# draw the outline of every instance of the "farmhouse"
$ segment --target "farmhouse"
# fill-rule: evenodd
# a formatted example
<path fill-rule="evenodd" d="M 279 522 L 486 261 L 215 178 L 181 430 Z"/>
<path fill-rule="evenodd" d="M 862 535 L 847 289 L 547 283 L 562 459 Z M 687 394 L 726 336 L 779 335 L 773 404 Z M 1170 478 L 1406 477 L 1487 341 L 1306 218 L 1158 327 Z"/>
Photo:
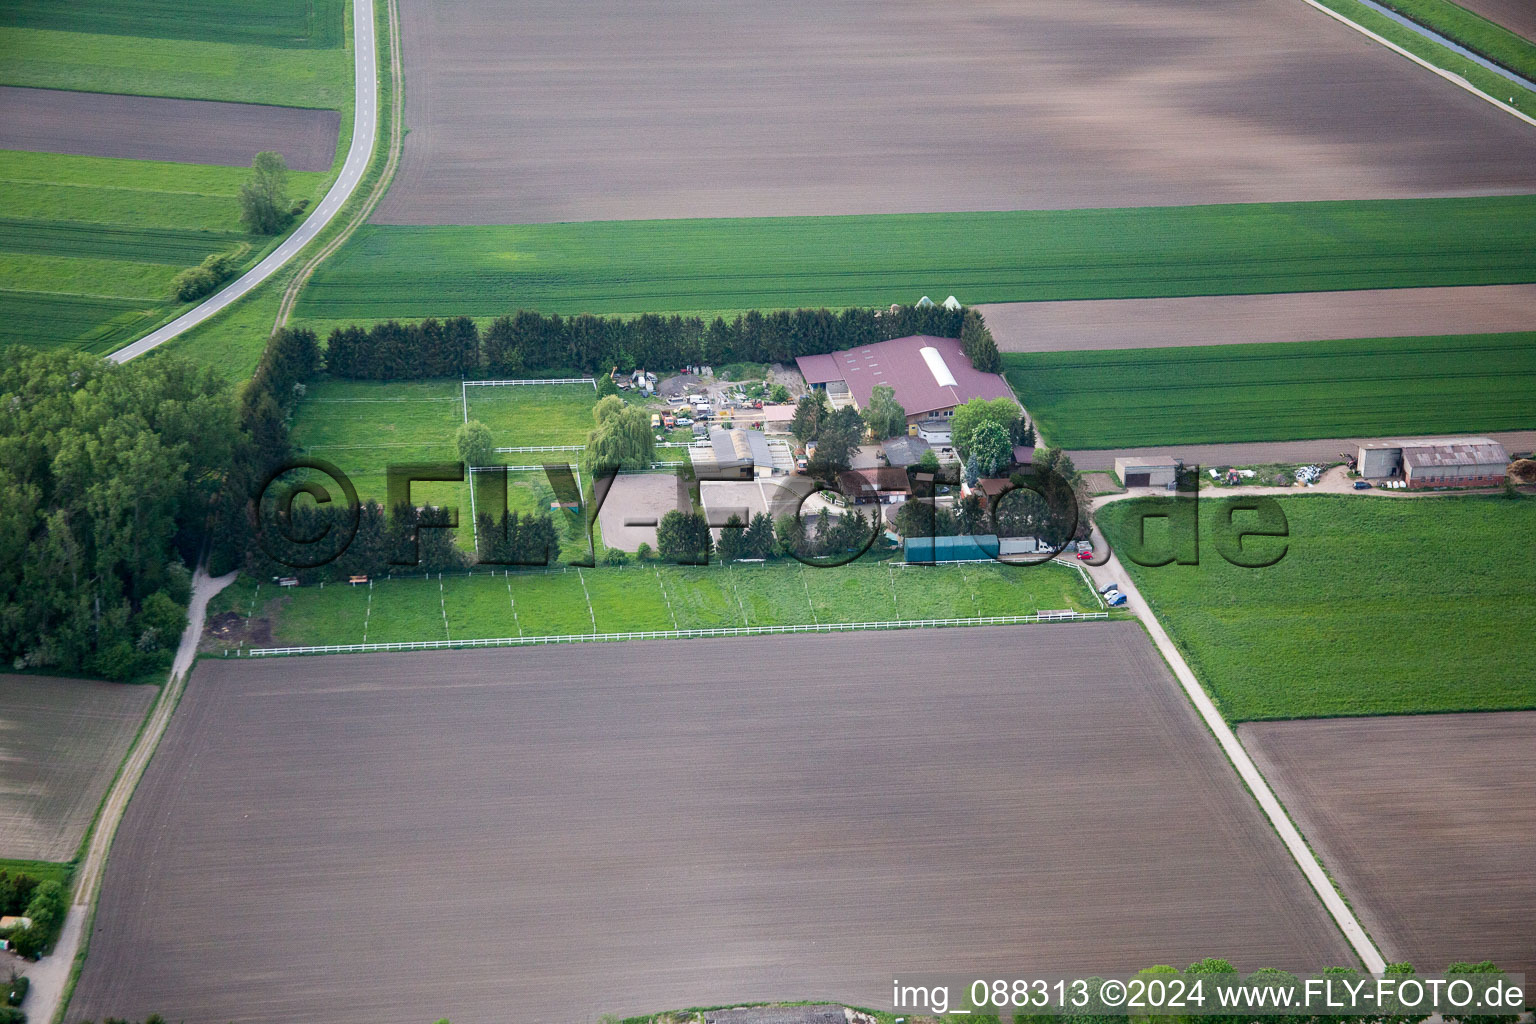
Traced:
<path fill-rule="evenodd" d="M 1358 451 L 1358 469 L 1362 478 L 1369 480 L 1403 480 L 1409 488 L 1451 486 L 1492 486 L 1503 483 L 1510 460 L 1501 444 L 1487 437 L 1468 437 L 1389 441 L 1362 445 Z"/>
<path fill-rule="evenodd" d="M 909 425 L 916 426 L 932 420 L 946 421 L 958 406 L 973 399 L 1015 398 L 1002 375 L 974 370 L 957 339 L 916 335 L 829 354 L 797 357 L 797 364 L 809 387 L 825 389 L 834 406 L 849 402 L 861 410 L 868 405 L 875 384 L 889 385 L 906 413 Z"/>
<path fill-rule="evenodd" d="M 1156 455 L 1151 456 L 1115 458 L 1114 471 L 1125 487 L 1165 487 L 1175 482 L 1181 461 L 1170 455 Z"/>

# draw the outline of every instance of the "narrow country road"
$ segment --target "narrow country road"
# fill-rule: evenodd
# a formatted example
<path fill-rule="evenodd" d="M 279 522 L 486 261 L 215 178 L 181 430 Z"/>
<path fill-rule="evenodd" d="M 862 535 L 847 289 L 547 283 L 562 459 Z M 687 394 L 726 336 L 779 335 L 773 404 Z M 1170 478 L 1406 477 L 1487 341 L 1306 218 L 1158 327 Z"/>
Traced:
<path fill-rule="evenodd" d="M 340 174 L 324 198 L 302 225 L 247 273 L 178 318 L 106 357 L 120 364 L 148 352 L 202 322 L 239 300 L 287 264 L 333 220 L 361 181 L 372 154 L 377 132 L 378 116 L 375 30 L 373 0 L 353 0 L 355 71 L 355 95 L 353 131 L 350 147 Z"/>
<path fill-rule="evenodd" d="M 29 1019 L 42 1024 L 52 1024 L 62 1009 L 61 1001 L 92 909 L 115 831 L 140 778 L 154 752 L 176 706 L 194 662 L 209 600 L 238 576 L 237 572 L 213 579 L 200 567 L 194 576 L 192 599 L 188 609 L 188 625 L 184 631 L 168 678 L 137 741 L 129 753 L 102 806 L 90 838 L 88 849 L 76 872 L 74 897 L 53 953 L 25 971 L 32 982 L 26 1008 Z"/>
<path fill-rule="evenodd" d="M 1385 970 L 1385 960 L 1328 877 L 1321 864 L 1301 836 L 1283 805 L 1200 683 L 1095 524 L 1092 539 L 1096 558 L 1086 566 L 1097 590 L 1113 581 L 1127 598 L 1126 606 L 1142 623 L 1192 703 L 1313 888 L 1368 972 L 1377 974 Z M 1102 497 L 1093 503 L 1095 510 L 1108 502 L 1144 494 L 1160 493 L 1151 489 L 1139 489 L 1132 493 Z M 1284 489 L 1249 488 L 1248 491 L 1284 493 Z"/>

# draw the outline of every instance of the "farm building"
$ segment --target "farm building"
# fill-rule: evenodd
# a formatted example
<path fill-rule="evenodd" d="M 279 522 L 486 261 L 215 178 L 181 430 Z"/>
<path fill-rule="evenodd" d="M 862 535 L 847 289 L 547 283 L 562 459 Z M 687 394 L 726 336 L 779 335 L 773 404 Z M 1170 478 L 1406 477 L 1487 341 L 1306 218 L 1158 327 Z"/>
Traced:
<path fill-rule="evenodd" d="M 776 467 L 772 449 L 762 431 L 739 429 L 712 429 L 709 434 L 714 462 L 720 466 L 752 464 L 755 476 L 771 476 L 781 471 Z"/>
<path fill-rule="evenodd" d="M 927 564 L 950 562 L 994 560 L 999 552 L 999 538 L 994 535 L 959 535 L 951 536 L 906 538 L 903 542 L 903 557 L 906 562 Z"/>
<path fill-rule="evenodd" d="M 1163 455 L 1115 458 L 1114 471 L 1125 487 L 1166 487 L 1175 482 L 1181 462 L 1172 456 Z"/>
<path fill-rule="evenodd" d="M 809 387 L 826 389 L 833 400 L 844 397 L 859 409 L 867 407 L 875 384 L 890 385 L 910 424 L 916 425 L 929 420 L 947 420 L 958 406 L 974 398 L 1016 400 L 1002 375 L 975 370 L 957 339 L 916 335 L 829 354 L 797 357 L 797 364 Z"/>
<path fill-rule="evenodd" d="M 916 435 L 892 438 L 883 442 L 882 447 L 888 464 L 893 467 L 904 467 L 918 464 L 925 453 L 932 449 L 932 445 L 925 439 Z"/>
<path fill-rule="evenodd" d="M 1452 486 L 1492 486 L 1503 483 L 1510 460 L 1501 444 L 1485 437 L 1438 438 L 1392 441 L 1362 445 L 1358 451 L 1358 471 L 1366 480 L 1401 480 L 1410 488 Z"/>
<path fill-rule="evenodd" d="M 900 467 L 881 467 L 873 469 L 851 470 L 838 473 L 839 491 L 855 504 L 872 503 L 890 504 L 904 502 L 911 492 L 911 486 L 906 470 Z"/>

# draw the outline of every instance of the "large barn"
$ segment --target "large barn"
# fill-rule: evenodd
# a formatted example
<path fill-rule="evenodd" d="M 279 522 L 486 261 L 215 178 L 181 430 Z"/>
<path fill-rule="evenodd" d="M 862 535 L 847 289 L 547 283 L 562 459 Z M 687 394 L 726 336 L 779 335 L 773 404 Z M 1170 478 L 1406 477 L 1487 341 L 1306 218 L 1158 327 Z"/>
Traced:
<path fill-rule="evenodd" d="M 904 408 L 909 424 L 951 417 L 955 408 L 972 399 L 1016 398 L 1002 375 L 975 370 L 957 339 L 916 335 L 827 354 L 797 357 L 797 364 L 809 387 L 826 389 L 836 405 L 841 397 L 860 409 L 867 408 L 874 386 L 883 383 L 893 388 L 896 401 Z"/>
<path fill-rule="evenodd" d="M 1498 486 L 1505 478 L 1510 459 L 1501 444 L 1487 437 L 1464 437 L 1405 440 L 1366 444 L 1359 447 L 1357 466 L 1361 476 L 1368 480 L 1400 480 L 1410 488 L 1456 486 Z"/>

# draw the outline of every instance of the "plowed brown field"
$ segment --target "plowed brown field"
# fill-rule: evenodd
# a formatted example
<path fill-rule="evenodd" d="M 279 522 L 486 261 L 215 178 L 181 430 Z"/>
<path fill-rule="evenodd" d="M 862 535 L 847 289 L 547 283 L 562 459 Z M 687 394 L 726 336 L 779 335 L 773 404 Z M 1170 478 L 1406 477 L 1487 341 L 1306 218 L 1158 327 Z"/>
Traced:
<path fill-rule="evenodd" d="M 640 0 L 601 0 L 578 4 L 541 0 L 403 0 L 408 136 L 399 174 L 374 219 L 389 224 L 482 224 L 649 218 L 842 214 L 1127 206 L 1524 192 L 1536 185 L 1536 135 L 1526 125 L 1296 0 L 1030 0 L 973 0 L 936 6 L 923 0 Z"/>
<path fill-rule="evenodd" d="M 1506 969 L 1536 976 L 1536 870 L 1536 711 L 1275 722 L 1242 725 L 1238 732 L 1313 848 L 1338 882 L 1389 961 L 1408 960 L 1422 971 L 1442 971 L 1450 962 L 1493 960 Z"/>
<path fill-rule="evenodd" d="M 1244 968 L 1353 962 L 1344 942 L 1135 622 L 587 645 L 562 648 L 201 663 L 119 831 L 71 1019 L 163 1012 L 170 1020 L 374 1024 L 451 1018 L 457 1024 L 575 1020 L 734 1000 L 820 997 L 878 1004 L 899 971 L 1112 971 L 1221 953 Z"/>

